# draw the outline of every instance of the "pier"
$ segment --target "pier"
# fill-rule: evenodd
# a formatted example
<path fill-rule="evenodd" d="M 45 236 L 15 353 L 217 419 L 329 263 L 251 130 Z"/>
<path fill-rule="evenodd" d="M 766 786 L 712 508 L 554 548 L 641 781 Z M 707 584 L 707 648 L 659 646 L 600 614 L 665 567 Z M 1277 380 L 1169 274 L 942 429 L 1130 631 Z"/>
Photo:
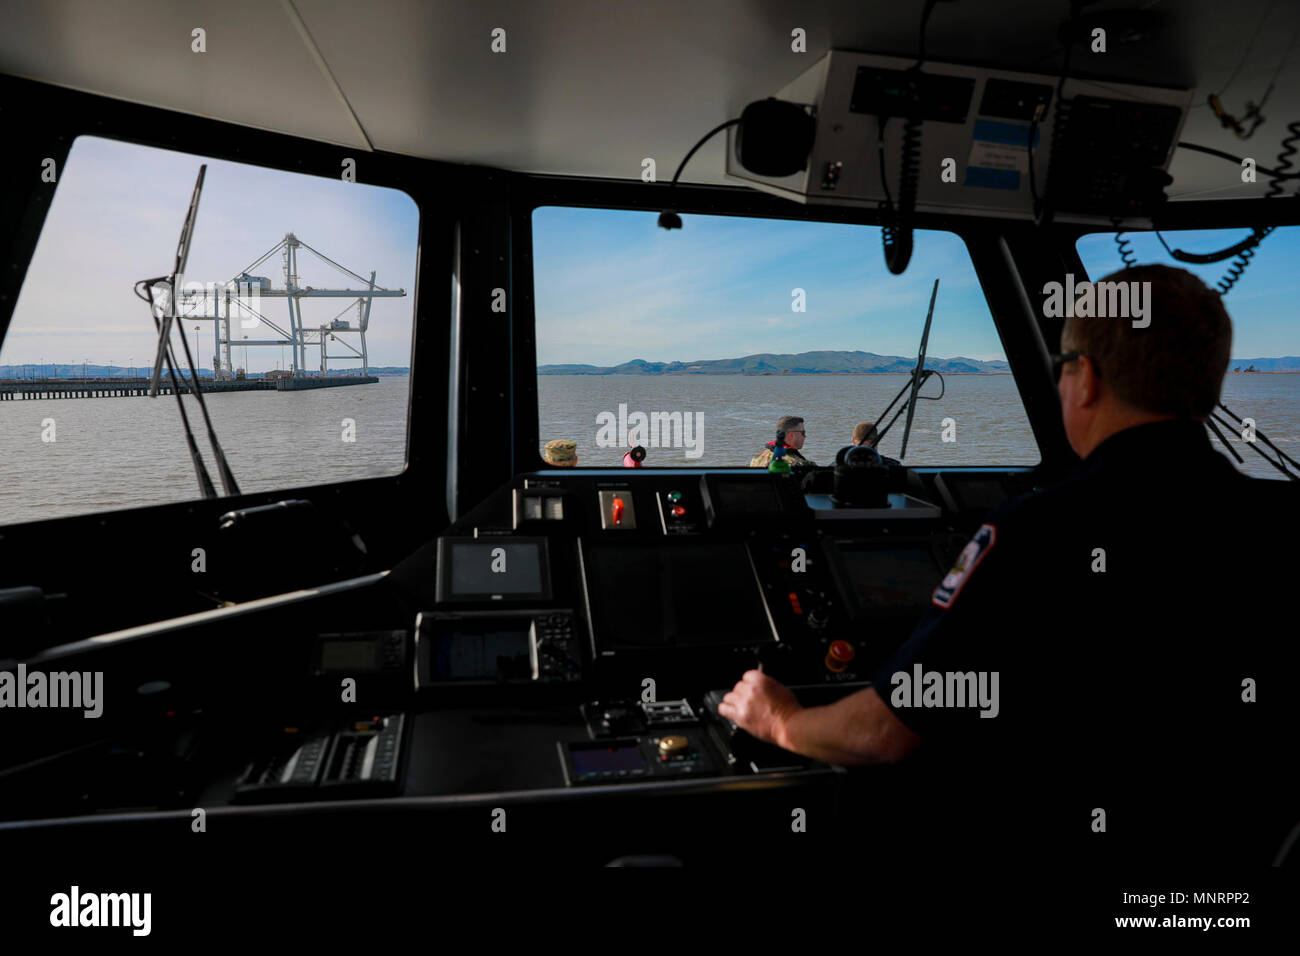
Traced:
<path fill-rule="evenodd" d="M 50 379 L 0 379 L 0 401 L 20 399 L 73 399 L 148 396 L 149 378 L 134 378 Z M 304 376 L 273 379 L 244 379 L 200 380 L 199 388 L 204 394 L 249 391 L 292 391 L 378 383 L 378 377 L 365 375 L 342 376 Z M 165 378 L 160 381 L 159 395 L 171 395 L 175 391 L 170 380 Z M 179 391 L 183 394 L 190 394 L 194 388 L 193 379 L 179 379 Z"/>

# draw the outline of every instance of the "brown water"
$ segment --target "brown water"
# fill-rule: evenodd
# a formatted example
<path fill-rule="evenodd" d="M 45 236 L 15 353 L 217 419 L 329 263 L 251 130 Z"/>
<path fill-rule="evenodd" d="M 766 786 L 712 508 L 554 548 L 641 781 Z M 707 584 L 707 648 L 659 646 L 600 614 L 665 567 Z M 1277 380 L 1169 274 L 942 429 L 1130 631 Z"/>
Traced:
<path fill-rule="evenodd" d="M 597 416 L 626 404 L 628 412 L 677 412 L 703 415 L 697 458 L 687 458 L 687 447 L 650 448 L 649 464 L 703 467 L 742 466 L 774 436 L 776 419 L 789 412 L 804 415 L 809 436 L 804 452 L 818 463 L 829 463 L 859 420 L 876 417 L 907 379 L 902 375 L 853 376 L 540 376 L 540 441 L 563 436 L 577 441 L 581 466 L 619 466 L 623 449 L 597 447 Z M 199 496 L 174 399 L 107 398 L 0 402 L 0 525 L 188 500 Z M 377 384 L 289 393 L 249 392 L 207 396 L 211 417 L 243 490 L 257 492 L 394 474 L 404 468 L 409 377 L 388 375 Z M 1011 377 L 1003 376 L 948 376 L 943 401 L 918 403 L 906 462 L 915 465 L 1032 465 L 1040 459 Z M 1293 457 L 1300 458 L 1300 375 L 1228 375 L 1224 400 L 1238 415 L 1255 417 L 1258 428 Z M 1267 478 L 1279 475 L 1233 436 L 1246 459 L 1244 471 Z M 881 444 L 886 453 L 897 454 L 902 419 Z M 943 418 L 954 418 L 956 442 L 941 441 Z M 343 441 L 343 419 L 355 420 L 355 442 Z M 54 419 L 55 442 L 41 441 L 46 419 Z M 201 424 L 193 398 L 186 399 L 192 420 Z M 937 381 L 930 380 L 925 392 L 937 395 Z M 199 442 L 211 469 L 206 438 Z"/>
<path fill-rule="evenodd" d="M 688 414 L 703 425 L 702 435 L 689 435 L 696 447 L 648 447 L 647 465 L 702 467 L 743 466 L 774 437 L 777 419 L 789 413 L 805 417 L 808 436 L 802 452 L 819 464 L 830 464 L 839 448 L 849 443 L 856 422 L 876 419 L 908 380 L 908 375 L 876 374 L 868 375 L 748 376 L 539 376 L 540 448 L 551 438 L 569 438 L 578 444 L 579 466 L 618 467 L 625 448 L 598 446 L 601 429 L 597 416 L 606 411 L 617 419 L 621 403 L 631 412 Z M 1034 465 L 1041 459 L 1011 375 L 946 375 L 943 399 L 917 402 L 905 463 L 916 466 Z M 1291 457 L 1300 459 L 1300 374 L 1227 375 L 1223 392 L 1224 403 L 1241 417 L 1255 417 L 1257 428 Z M 1230 437 L 1245 459 L 1242 471 L 1262 477 L 1279 477 L 1279 473 L 1243 444 L 1238 433 Z M 879 447 L 888 455 L 898 456 L 905 415 L 890 431 Z M 943 442 L 944 418 L 953 419 L 955 441 Z M 933 378 L 924 386 L 923 395 L 939 395 L 939 382 Z M 686 438 L 674 429 L 673 437 Z"/>

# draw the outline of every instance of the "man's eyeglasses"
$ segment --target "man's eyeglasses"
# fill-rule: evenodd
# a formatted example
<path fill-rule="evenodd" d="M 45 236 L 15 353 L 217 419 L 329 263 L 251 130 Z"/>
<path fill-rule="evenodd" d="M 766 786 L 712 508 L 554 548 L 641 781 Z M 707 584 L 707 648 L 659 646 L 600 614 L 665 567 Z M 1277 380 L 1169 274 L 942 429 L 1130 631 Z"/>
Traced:
<path fill-rule="evenodd" d="M 1076 351 L 1064 353 L 1056 354 L 1051 355 L 1052 371 L 1053 379 L 1059 381 L 1064 365 L 1085 356 L 1086 353 Z M 1092 366 L 1094 374 L 1100 377 L 1100 372 L 1097 366 L 1095 359 L 1092 359 Z"/>

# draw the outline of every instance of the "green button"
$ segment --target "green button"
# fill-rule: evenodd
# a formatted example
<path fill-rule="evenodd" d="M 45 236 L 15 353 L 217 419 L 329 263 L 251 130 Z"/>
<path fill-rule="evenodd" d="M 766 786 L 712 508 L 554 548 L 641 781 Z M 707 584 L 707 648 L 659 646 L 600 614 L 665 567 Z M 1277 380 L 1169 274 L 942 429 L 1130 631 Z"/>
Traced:
<path fill-rule="evenodd" d="M 672 503 L 676 503 L 680 501 L 682 496 L 680 492 L 676 491 L 670 491 L 667 496 L 668 500 Z"/>

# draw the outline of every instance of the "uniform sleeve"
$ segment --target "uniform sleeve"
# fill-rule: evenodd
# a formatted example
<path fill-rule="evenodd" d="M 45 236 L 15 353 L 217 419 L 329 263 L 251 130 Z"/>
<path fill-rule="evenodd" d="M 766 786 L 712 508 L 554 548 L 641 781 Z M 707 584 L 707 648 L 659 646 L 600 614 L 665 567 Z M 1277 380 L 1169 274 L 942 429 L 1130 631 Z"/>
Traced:
<path fill-rule="evenodd" d="M 999 731 L 1007 702 L 1003 693 L 1008 690 L 1009 649 L 1015 646 L 1014 632 L 1031 617 L 1023 603 L 1026 570 L 1034 549 L 1022 518 L 1010 508 L 996 510 L 965 547 L 950 570 L 936 584 L 930 604 L 912 634 L 874 675 L 873 684 L 886 705 L 911 729 L 928 740 L 950 739 Z"/>

